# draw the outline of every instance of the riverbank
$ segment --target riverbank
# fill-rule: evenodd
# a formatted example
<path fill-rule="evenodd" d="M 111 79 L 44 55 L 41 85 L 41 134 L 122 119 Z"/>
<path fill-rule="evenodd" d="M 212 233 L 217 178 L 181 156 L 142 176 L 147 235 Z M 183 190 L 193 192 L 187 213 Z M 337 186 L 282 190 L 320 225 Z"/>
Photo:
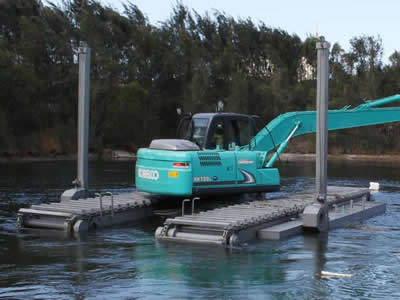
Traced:
<path fill-rule="evenodd" d="M 400 163 L 400 154 L 383 154 L 377 155 L 355 154 L 328 154 L 328 160 L 341 161 L 367 161 L 390 162 Z M 67 155 L 37 156 L 0 156 L 0 163 L 13 162 L 51 161 L 69 161 L 76 160 L 76 154 L 65 154 Z M 100 159 L 110 161 L 136 160 L 136 153 L 119 150 L 107 150 Z M 280 161 L 286 163 L 304 161 L 315 161 L 315 154 L 311 153 L 306 154 L 300 153 L 285 153 L 280 155 Z M 89 160 L 99 160 L 98 155 L 91 153 L 89 156 Z"/>
<path fill-rule="evenodd" d="M 69 161 L 76 160 L 77 158 L 76 154 L 53 154 L 49 155 L 0 155 L 0 163 L 9 162 L 19 162 L 48 161 Z M 89 153 L 88 157 L 90 161 L 101 160 L 109 161 L 118 160 L 136 160 L 136 153 L 120 150 L 112 150 L 108 149 L 103 152 L 103 154 L 101 155 L 93 153 Z"/>

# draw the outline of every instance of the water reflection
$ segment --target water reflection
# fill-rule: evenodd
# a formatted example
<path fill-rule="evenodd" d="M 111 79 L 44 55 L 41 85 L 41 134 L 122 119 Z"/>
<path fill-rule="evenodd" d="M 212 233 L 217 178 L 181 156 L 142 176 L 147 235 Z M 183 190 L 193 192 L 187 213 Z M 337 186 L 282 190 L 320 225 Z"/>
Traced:
<path fill-rule="evenodd" d="M 322 271 L 327 271 L 326 266 L 327 260 L 326 255 L 328 244 L 328 240 L 329 232 L 319 232 L 321 233 L 308 234 L 304 235 L 304 248 L 312 253 L 313 257 L 314 279 L 315 280 L 311 280 L 311 290 L 312 296 L 317 299 L 321 299 L 326 298 L 329 294 L 323 281 L 320 280 Z"/>
<path fill-rule="evenodd" d="M 152 277 L 155 279 L 168 279 L 175 280 L 179 278 L 189 280 L 191 285 L 202 287 L 206 287 L 216 284 L 220 286 L 229 285 L 233 284 L 237 278 L 246 278 L 250 281 L 264 283 L 277 282 L 281 282 L 286 278 L 279 267 L 279 254 L 274 252 L 274 248 L 254 249 L 249 249 L 249 252 L 238 249 L 227 249 L 202 245 L 171 244 L 163 242 L 156 244 L 156 252 L 148 251 L 154 245 L 143 245 L 135 247 L 135 258 L 138 258 L 143 264 L 139 270 L 148 277 Z M 157 263 L 157 257 L 162 257 L 166 263 L 161 265 Z M 257 268 L 253 267 L 258 264 Z"/>

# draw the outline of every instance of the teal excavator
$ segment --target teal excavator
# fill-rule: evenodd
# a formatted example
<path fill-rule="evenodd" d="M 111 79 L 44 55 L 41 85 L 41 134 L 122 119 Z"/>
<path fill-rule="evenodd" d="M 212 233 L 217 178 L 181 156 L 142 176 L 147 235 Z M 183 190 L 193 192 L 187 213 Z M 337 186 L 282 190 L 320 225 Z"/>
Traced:
<path fill-rule="evenodd" d="M 185 197 L 205 195 L 248 193 L 277 191 L 280 186 L 280 177 L 278 169 L 273 167 L 280 154 L 286 150 L 289 142 L 293 137 L 316 132 L 316 111 L 311 111 L 285 113 L 274 119 L 257 133 L 255 117 L 242 114 L 228 113 L 199 113 L 183 119 L 178 129 L 178 139 L 159 139 L 153 140 L 148 148 L 143 148 L 138 151 L 135 177 L 137 190 L 159 195 Z M 328 110 L 328 130 L 335 130 L 366 126 L 400 121 L 400 107 L 380 107 L 384 105 L 400 101 L 400 94 L 373 101 L 368 100 L 363 104 L 351 109 L 348 105 L 340 110 Z"/>

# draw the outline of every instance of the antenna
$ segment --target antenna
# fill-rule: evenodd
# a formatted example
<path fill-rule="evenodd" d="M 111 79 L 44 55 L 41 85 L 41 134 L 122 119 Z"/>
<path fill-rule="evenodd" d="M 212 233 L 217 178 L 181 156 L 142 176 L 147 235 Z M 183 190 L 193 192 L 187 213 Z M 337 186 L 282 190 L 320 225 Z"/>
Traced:
<path fill-rule="evenodd" d="M 223 100 L 219 100 L 217 104 L 216 111 L 219 112 L 223 112 L 224 108 L 224 102 Z"/>

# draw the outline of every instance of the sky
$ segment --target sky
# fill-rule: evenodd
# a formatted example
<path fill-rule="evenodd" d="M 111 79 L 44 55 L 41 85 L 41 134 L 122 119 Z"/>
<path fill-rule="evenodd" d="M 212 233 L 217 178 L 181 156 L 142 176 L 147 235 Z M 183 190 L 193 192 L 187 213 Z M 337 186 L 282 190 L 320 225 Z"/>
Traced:
<path fill-rule="evenodd" d="M 237 19 L 250 17 L 256 24 L 260 21 L 273 28 L 281 28 L 291 34 L 296 34 L 303 40 L 310 35 L 323 35 L 331 44 L 338 42 L 345 50 L 349 50 L 349 40 L 354 37 L 365 35 L 380 36 L 382 40 L 384 49 L 384 63 L 388 63 L 388 57 L 396 50 L 400 50 L 400 41 L 397 37 L 400 26 L 400 0 L 336 0 L 332 1 L 314 0 L 305 0 L 301 1 L 291 0 L 180 0 L 182 4 L 202 15 L 207 11 L 212 13 L 215 9 Z M 177 0 L 131 0 L 148 18 L 153 25 L 166 20 L 171 15 L 173 7 L 177 4 Z M 127 2 L 124 0 L 99 0 L 103 4 L 108 5 L 122 12 L 122 4 Z M 51 0 L 56 3 L 61 0 Z"/>

